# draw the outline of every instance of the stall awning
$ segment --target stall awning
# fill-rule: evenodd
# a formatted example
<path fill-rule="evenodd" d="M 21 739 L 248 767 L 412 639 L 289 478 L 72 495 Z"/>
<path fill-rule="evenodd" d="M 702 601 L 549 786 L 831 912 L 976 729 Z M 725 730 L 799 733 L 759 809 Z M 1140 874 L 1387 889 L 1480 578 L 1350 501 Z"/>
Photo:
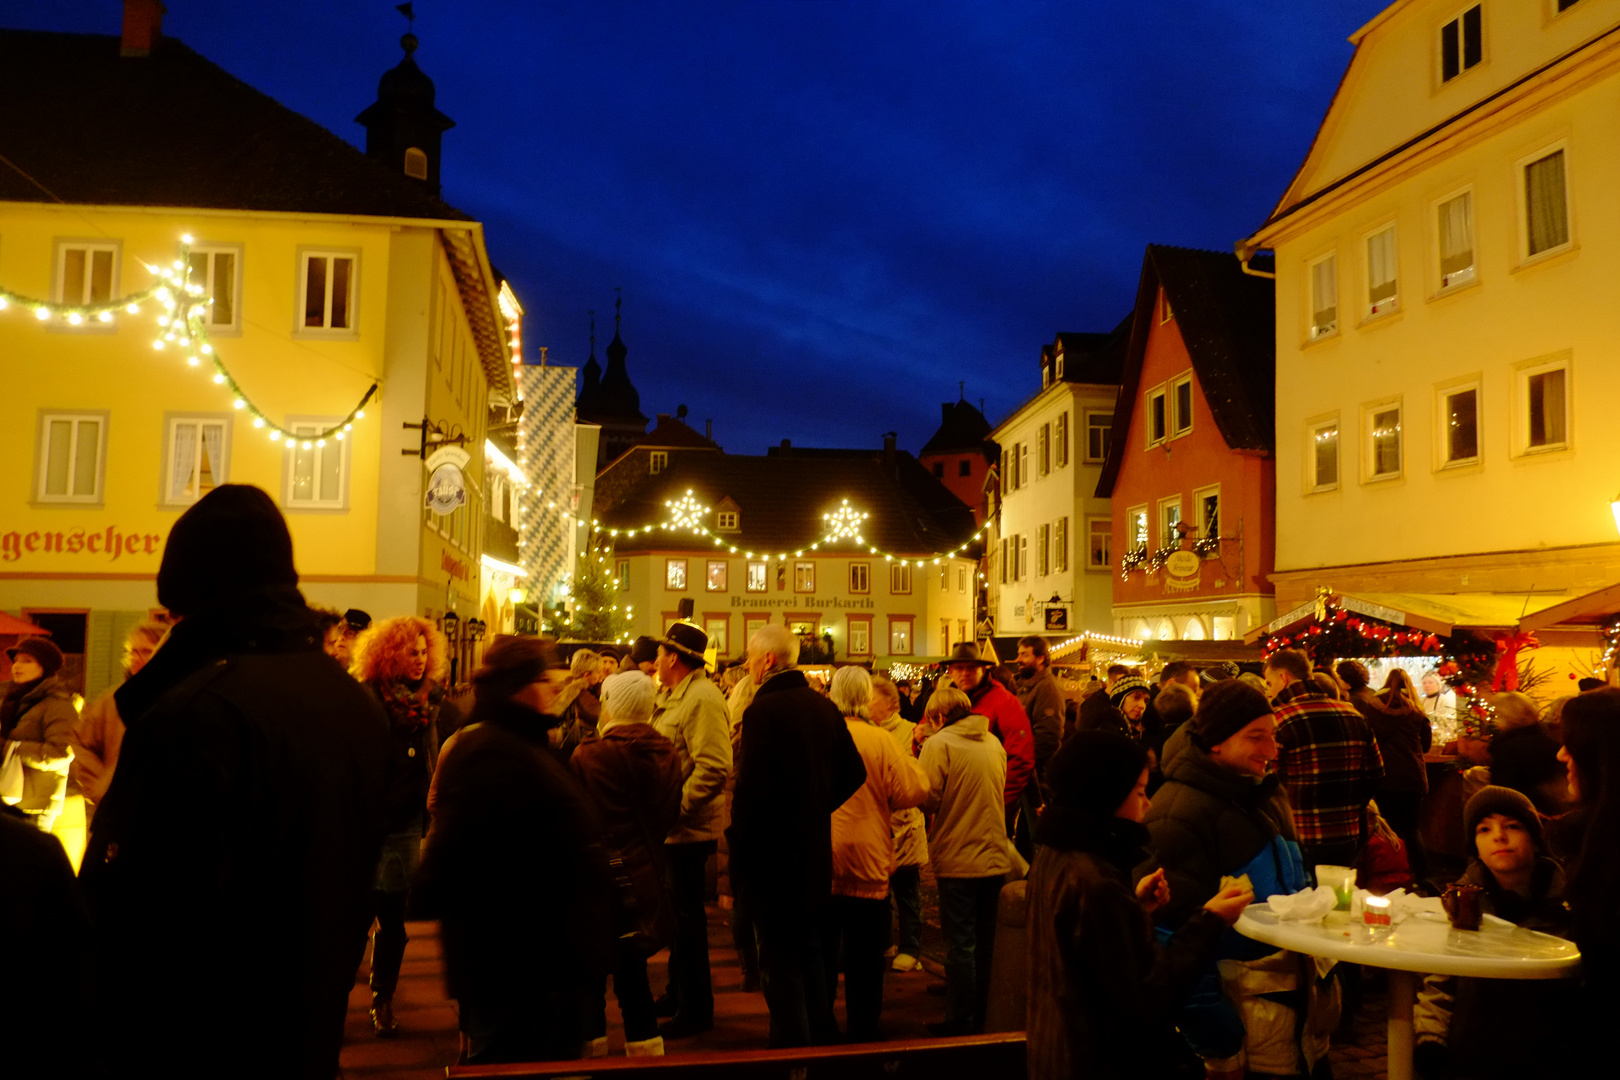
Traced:
<path fill-rule="evenodd" d="M 36 636 L 49 636 L 50 632 L 24 619 L 0 611 L 0 635 L 9 635 L 21 637 Z"/>
<path fill-rule="evenodd" d="M 1332 594 L 1324 599 L 1342 608 L 1392 625 L 1403 626 L 1447 637 L 1459 629 L 1490 632 L 1524 629 L 1528 617 L 1565 602 L 1566 598 L 1560 595 L 1490 593 L 1486 592 L 1451 594 L 1365 592 L 1353 594 Z M 1318 601 L 1314 600 L 1294 609 L 1248 634 L 1244 640 L 1250 643 L 1310 622 L 1317 618 Z"/>
<path fill-rule="evenodd" d="M 1569 647 L 1604 647 L 1604 626 L 1620 616 L 1620 582 L 1589 593 L 1567 599 L 1560 599 L 1529 614 L 1519 621 L 1518 630 L 1523 633 L 1535 633 L 1543 645 Z"/>

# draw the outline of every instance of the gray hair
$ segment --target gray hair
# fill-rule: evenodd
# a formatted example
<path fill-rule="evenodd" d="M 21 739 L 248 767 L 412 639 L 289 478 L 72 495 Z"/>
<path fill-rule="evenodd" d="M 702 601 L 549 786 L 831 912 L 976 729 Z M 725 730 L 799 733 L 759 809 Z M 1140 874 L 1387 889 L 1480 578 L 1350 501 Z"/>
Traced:
<path fill-rule="evenodd" d="M 793 668 L 797 664 L 800 648 L 800 641 L 785 625 L 769 623 L 755 632 L 748 640 L 747 653 L 750 658 L 768 654 L 773 655 L 777 661 L 766 675 Z"/>
<path fill-rule="evenodd" d="M 570 673 L 574 676 L 595 673 L 601 669 L 601 655 L 589 649 L 579 649 L 573 653 L 570 665 Z"/>
<path fill-rule="evenodd" d="M 858 666 L 846 666 L 836 670 L 832 676 L 829 692 L 830 699 L 846 716 L 870 719 L 869 707 L 873 691 L 872 679 L 865 669 Z"/>
<path fill-rule="evenodd" d="M 895 704 L 900 700 L 898 687 L 886 677 L 880 675 L 874 675 L 870 678 L 873 696 L 882 695 Z"/>
<path fill-rule="evenodd" d="M 929 699 L 925 708 L 925 716 L 937 716 L 943 725 L 948 725 L 970 714 L 972 710 L 972 703 L 965 693 L 954 687 L 942 687 L 935 690 Z"/>
<path fill-rule="evenodd" d="M 654 704 L 654 681 L 637 667 L 608 677 L 601 685 L 602 716 L 599 728 L 617 724 L 647 722 L 652 715 Z"/>

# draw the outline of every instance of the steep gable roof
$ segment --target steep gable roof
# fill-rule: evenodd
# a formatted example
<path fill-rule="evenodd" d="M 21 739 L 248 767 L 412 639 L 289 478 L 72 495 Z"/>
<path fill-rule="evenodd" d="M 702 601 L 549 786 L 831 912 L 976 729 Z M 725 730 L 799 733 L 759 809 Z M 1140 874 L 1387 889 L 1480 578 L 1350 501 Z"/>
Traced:
<path fill-rule="evenodd" d="M 2 152 L 14 167 L 0 166 L 0 201 L 210 208 L 471 221 L 423 187 L 213 64 L 175 38 L 161 37 L 147 57 L 121 57 L 118 36 L 0 30 L 0 99 L 7 103 Z"/>
<path fill-rule="evenodd" d="M 1229 449 L 1270 453 L 1274 443 L 1275 364 L 1274 280 L 1245 273 L 1232 254 L 1160 245 L 1147 246 L 1123 368 L 1107 460 L 1100 475 L 1097 496 L 1110 497 L 1129 443 L 1130 418 L 1138 395 L 1148 336 L 1157 324 L 1157 299 L 1161 287 L 1168 299 L 1200 387 L 1222 437 Z M 1255 256 L 1252 268 L 1270 271 L 1271 256 Z"/>
<path fill-rule="evenodd" d="M 988 437 L 991 426 L 979 409 L 963 399 L 953 403 L 942 403 L 942 424 L 920 450 L 920 455 L 982 450 L 984 441 Z"/>
<path fill-rule="evenodd" d="M 1064 369 L 1060 379 L 1066 382 L 1099 385 L 1118 385 L 1123 355 L 1113 345 L 1120 329 L 1117 325 L 1114 330 L 1106 332 L 1059 332 L 1051 345 L 1044 346 L 1042 352 L 1042 367 L 1047 368 L 1061 351 L 1064 361 Z M 1121 325 L 1129 322 L 1129 314 Z"/>

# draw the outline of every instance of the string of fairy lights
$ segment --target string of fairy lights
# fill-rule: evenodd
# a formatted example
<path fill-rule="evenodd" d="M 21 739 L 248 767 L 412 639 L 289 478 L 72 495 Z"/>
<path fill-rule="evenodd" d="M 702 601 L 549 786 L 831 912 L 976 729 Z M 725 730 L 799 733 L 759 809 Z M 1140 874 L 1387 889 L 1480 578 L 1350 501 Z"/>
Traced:
<path fill-rule="evenodd" d="M 48 323 L 54 320 L 73 326 L 111 323 L 118 311 L 139 314 L 151 304 L 158 313 L 156 319 L 159 333 L 152 343 L 155 351 L 173 350 L 183 356 L 189 368 L 212 367 L 212 381 L 231 395 L 233 407 L 251 417 L 253 428 L 265 431 L 271 442 L 301 443 L 304 449 L 324 445 L 327 439 L 343 440 L 355 422 L 364 418 L 364 409 L 379 390 L 375 381 L 343 419 L 324 429 L 299 433 L 275 422 L 252 401 L 228 369 L 208 334 L 208 311 L 214 300 L 201 285 L 192 282 L 191 235 L 182 236 L 178 258 L 167 266 L 141 262 L 156 279 L 150 287 L 116 299 L 83 303 L 58 303 L 25 296 L 0 288 L 0 312 L 15 309 L 31 312 L 39 322 Z"/>

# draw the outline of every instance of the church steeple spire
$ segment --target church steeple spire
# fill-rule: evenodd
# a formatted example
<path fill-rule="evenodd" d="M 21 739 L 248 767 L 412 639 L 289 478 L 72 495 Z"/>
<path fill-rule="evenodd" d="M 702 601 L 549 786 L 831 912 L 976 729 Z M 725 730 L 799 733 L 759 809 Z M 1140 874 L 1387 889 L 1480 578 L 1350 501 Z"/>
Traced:
<path fill-rule="evenodd" d="M 428 187 L 435 196 L 439 193 L 442 133 L 455 125 L 453 121 L 434 107 L 435 91 L 433 82 L 417 66 L 413 56 L 420 43 L 410 28 L 414 26 L 414 14 L 411 3 L 399 4 L 397 9 L 408 18 L 408 30 L 399 41 L 406 55 L 397 66 L 384 73 L 379 83 L 377 100 L 355 119 L 367 129 L 366 154 Z"/>

